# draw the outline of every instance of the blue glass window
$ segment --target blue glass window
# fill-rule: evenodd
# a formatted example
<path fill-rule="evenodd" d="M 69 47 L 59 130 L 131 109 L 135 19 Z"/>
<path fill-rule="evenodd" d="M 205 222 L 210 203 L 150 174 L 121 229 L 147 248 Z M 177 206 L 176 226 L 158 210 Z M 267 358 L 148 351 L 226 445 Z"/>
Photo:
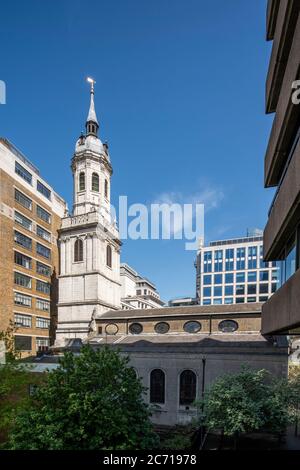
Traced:
<path fill-rule="evenodd" d="M 214 271 L 217 272 L 221 272 L 223 269 L 223 250 L 216 250 L 214 254 Z"/>
<path fill-rule="evenodd" d="M 251 303 L 252 302 L 256 302 L 256 297 L 248 297 L 247 300 L 247 302 Z"/>
<path fill-rule="evenodd" d="M 203 258 L 204 266 L 204 273 L 212 272 L 212 252 L 210 251 L 206 251 L 208 252 L 204 252 L 204 260 Z"/>
<path fill-rule="evenodd" d="M 248 284 L 247 291 L 248 295 L 251 295 L 256 294 L 256 284 Z"/>
<path fill-rule="evenodd" d="M 225 289 L 225 295 L 233 295 L 233 287 L 232 285 L 228 286 L 226 284 Z"/>
<path fill-rule="evenodd" d="M 240 272 L 242 273 L 236 273 L 236 283 L 241 283 L 245 282 L 245 272 Z"/>
<path fill-rule="evenodd" d="M 211 288 L 209 287 L 204 287 L 203 290 L 203 296 L 206 297 L 210 297 L 211 295 Z"/>
<path fill-rule="evenodd" d="M 264 268 L 268 267 L 268 262 L 264 262 L 263 259 L 263 246 L 258 247 L 260 248 L 260 268 Z"/>
<path fill-rule="evenodd" d="M 236 303 L 244 303 L 245 301 L 244 297 L 243 297 L 238 298 L 237 296 L 236 301 Z"/>
<path fill-rule="evenodd" d="M 264 284 L 260 284 L 259 289 L 259 293 L 262 294 L 268 293 L 268 284 L 266 283 Z"/>
<path fill-rule="evenodd" d="M 233 282 L 233 273 L 226 273 L 225 276 L 225 283 L 228 284 L 232 284 Z"/>
<path fill-rule="evenodd" d="M 245 287 L 242 283 L 242 285 L 236 285 L 236 295 L 244 295 L 245 291 Z"/>
<path fill-rule="evenodd" d="M 222 304 L 222 299 L 214 299 L 213 302 L 214 305 L 218 305 Z"/>
<path fill-rule="evenodd" d="M 244 270 L 245 268 L 245 248 L 237 248 L 237 254 L 236 269 L 239 270 Z"/>
<path fill-rule="evenodd" d="M 260 271 L 259 275 L 260 281 L 268 281 L 269 277 L 269 272 L 267 271 Z"/>
<path fill-rule="evenodd" d="M 211 283 L 211 275 L 204 275 L 203 278 L 203 284 L 206 285 L 210 285 Z"/>
<path fill-rule="evenodd" d="M 225 267 L 226 271 L 232 271 L 234 268 L 234 249 L 226 249 L 225 256 L 226 262 Z"/>
<path fill-rule="evenodd" d="M 214 289 L 214 296 L 222 296 L 222 286 L 215 286 Z"/>
<path fill-rule="evenodd" d="M 233 298 L 232 297 L 229 297 L 225 298 L 225 304 L 233 304 Z"/>
<path fill-rule="evenodd" d="M 257 280 L 257 275 L 256 271 L 251 271 L 249 272 L 248 273 L 248 282 L 256 282 Z"/>
<path fill-rule="evenodd" d="M 21 165 L 16 161 L 15 164 L 15 173 L 17 174 L 27 182 L 30 184 L 32 184 L 32 176 L 30 172 L 29 172 Z"/>
<path fill-rule="evenodd" d="M 257 265 L 257 246 L 253 246 L 248 248 L 248 269 L 256 269 Z"/>
<path fill-rule="evenodd" d="M 214 277 L 214 283 L 217 284 L 222 284 L 222 274 L 215 274 Z"/>
<path fill-rule="evenodd" d="M 37 183 L 37 190 L 42 194 L 48 199 L 51 199 L 51 191 L 44 185 L 38 180 Z"/>
<path fill-rule="evenodd" d="M 204 299 L 203 301 L 203 305 L 211 305 L 211 299 Z"/>

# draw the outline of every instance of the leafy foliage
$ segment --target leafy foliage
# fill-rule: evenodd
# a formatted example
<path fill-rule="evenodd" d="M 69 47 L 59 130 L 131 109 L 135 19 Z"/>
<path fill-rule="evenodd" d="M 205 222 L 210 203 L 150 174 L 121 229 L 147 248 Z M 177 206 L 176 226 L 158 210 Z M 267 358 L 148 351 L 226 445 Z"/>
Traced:
<path fill-rule="evenodd" d="M 243 367 L 240 373 L 234 374 L 227 374 L 215 381 L 207 393 L 203 403 L 197 405 L 205 410 L 202 419 L 202 423 L 210 430 L 221 429 L 225 435 L 231 436 L 243 433 L 256 431 L 264 429 L 279 434 L 284 430 L 290 418 L 288 408 L 289 398 L 289 388 L 286 380 L 276 380 L 271 378 L 268 372 L 264 370 L 254 371 L 247 367 Z"/>
<path fill-rule="evenodd" d="M 12 361 L 18 359 L 20 356 L 20 352 L 15 349 L 15 343 L 14 334 L 17 330 L 17 328 L 12 320 L 10 320 L 8 328 L 4 331 L 0 331 L 0 341 L 4 341 L 6 352 L 6 361 Z"/>
<path fill-rule="evenodd" d="M 133 369 L 128 366 L 128 358 L 122 357 L 119 353 L 108 348 L 103 348 L 97 352 L 87 346 L 81 350 L 80 355 L 76 356 L 71 353 L 65 353 L 61 360 L 58 368 L 48 373 L 47 382 L 36 391 L 34 406 L 19 415 L 10 439 L 12 449 L 65 449 L 69 450 L 82 449 L 150 449 L 155 447 L 158 443 L 149 419 L 150 412 L 142 397 L 144 390 Z"/>

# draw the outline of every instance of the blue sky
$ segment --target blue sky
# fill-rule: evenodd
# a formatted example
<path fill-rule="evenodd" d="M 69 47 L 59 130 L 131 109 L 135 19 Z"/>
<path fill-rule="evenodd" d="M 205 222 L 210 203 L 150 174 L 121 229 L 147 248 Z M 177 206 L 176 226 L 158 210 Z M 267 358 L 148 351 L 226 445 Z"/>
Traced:
<path fill-rule="evenodd" d="M 102 142 L 108 140 L 114 172 L 112 183 L 113 203 L 121 195 L 128 195 L 128 203 L 146 203 L 168 198 L 175 202 L 188 202 L 205 193 L 205 202 L 210 209 L 205 214 L 205 241 L 245 235 L 247 227 L 263 227 L 274 189 L 263 189 L 263 160 L 273 116 L 264 115 L 264 89 L 271 44 L 265 41 L 265 0 L 216 0 L 212 3 L 205 0 L 99 0 L 91 3 L 80 0 L 43 1 L 34 0 L 5 2 L 1 8 L 2 23 L 0 32 L 1 60 L 0 79 L 7 83 L 7 105 L 0 105 L 0 135 L 7 137 L 40 169 L 43 177 L 72 205 L 72 182 L 70 163 L 76 139 L 84 128 L 88 107 L 88 86 L 84 78 L 91 74 L 96 80 L 96 106 Z M 123 244 L 122 259 L 155 282 L 164 300 L 181 295 L 195 295 L 195 252 L 185 250 L 182 240 L 127 241 Z"/>

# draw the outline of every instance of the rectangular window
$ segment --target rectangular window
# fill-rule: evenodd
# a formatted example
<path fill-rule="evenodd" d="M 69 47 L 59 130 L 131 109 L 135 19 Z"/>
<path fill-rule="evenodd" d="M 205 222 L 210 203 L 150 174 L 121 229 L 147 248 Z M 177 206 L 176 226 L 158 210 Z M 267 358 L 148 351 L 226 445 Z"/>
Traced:
<path fill-rule="evenodd" d="M 32 222 L 31 220 L 27 218 L 23 215 L 16 211 L 15 210 L 14 218 L 15 222 L 21 225 L 28 230 L 32 231 Z"/>
<path fill-rule="evenodd" d="M 216 298 L 218 299 L 213 299 L 213 304 L 216 305 L 221 305 L 222 303 L 222 299 L 220 299 Z"/>
<path fill-rule="evenodd" d="M 272 270 L 272 281 L 279 281 L 279 270 Z"/>
<path fill-rule="evenodd" d="M 248 282 L 256 282 L 257 280 L 257 275 L 256 271 L 251 271 L 249 272 L 248 273 Z"/>
<path fill-rule="evenodd" d="M 274 293 L 277 289 L 277 283 L 272 283 L 271 288 L 271 292 Z"/>
<path fill-rule="evenodd" d="M 268 285 L 267 283 L 265 284 L 260 284 L 259 289 L 259 293 L 261 294 L 268 293 Z"/>
<path fill-rule="evenodd" d="M 239 272 L 241 273 L 236 273 L 236 283 L 244 283 L 245 281 L 245 272 Z"/>
<path fill-rule="evenodd" d="M 237 254 L 236 269 L 239 270 L 244 270 L 245 268 L 245 248 L 237 248 Z"/>
<path fill-rule="evenodd" d="M 36 243 L 36 250 L 37 254 L 46 258 L 49 259 L 51 258 L 51 250 L 43 245 Z"/>
<path fill-rule="evenodd" d="M 211 305 L 211 299 L 204 299 L 203 301 L 203 305 Z"/>
<path fill-rule="evenodd" d="M 14 303 L 17 305 L 21 305 L 27 307 L 31 307 L 32 305 L 32 298 L 26 295 L 20 293 L 16 293 L 15 291 L 14 298 Z"/>
<path fill-rule="evenodd" d="M 28 171 L 21 165 L 16 161 L 15 164 L 15 173 L 17 174 L 23 179 L 30 184 L 32 184 L 32 174 Z"/>
<path fill-rule="evenodd" d="M 268 300 L 268 296 L 260 296 L 259 298 L 259 302 L 266 302 Z"/>
<path fill-rule="evenodd" d="M 36 327 L 39 328 L 49 329 L 50 325 L 50 320 L 45 318 L 40 317 L 36 317 Z"/>
<path fill-rule="evenodd" d="M 257 267 L 257 246 L 251 246 L 253 247 L 248 247 L 248 269 L 256 269 Z"/>
<path fill-rule="evenodd" d="M 204 261 L 203 259 L 204 267 L 204 273 L 207 273 L 212 272 L 212 252 L 210 251 L 206 251 L 208 252 L 204 252 Z"/>
<path fill-rule="evenodd" d="M 42 292 L 49 295 L 50 293 L 50 284 L 39 280 L 36 280 L 36 290 L 40 292 Z"/>
<path fill-rule="evenodd" d="M 42 299 L 36 299 L 36 307 L 37 309 L 42 311 L 49 312 L 50 310 L 50 302 Z"/>
<path fill-rule="evenodd" d="M 248 295 L 251 295 L 256 294 L 256 284 L 248 284 L 247 291 Z"/>
<path fill-rule="evenodd" d="M 32 200 L 19 191 L 20 190 L 15 189 L 15 200 L 24 207 L 28 209 L 28 210 L 32 210 Z"/>
<path fill-rule="evenodd" d="M 36 231 L 37 235 L 45 240 L 49 242 L 51 242 L 51 233 L 47 231 L 38 225 L 37 224 Z"/>
<path fill-rule="evenodd" d="M 37 190 L 46 197 L 46 198 L 51 199 L 51 191 L 43 184 L 38 180 L 37 183 Z"/>
<path fill-rule="evenodd" d="M 242 283 L 242 285 L 236 285 L 236 295 L 244 295 L 245 291 L 245 287 Z"/>
<path fill-rule="evenodd" d="M 28 315 L 26 315 L 15 313 L 14 318 L 14 322 L 17 327 L 31 328 L 32 326 L 32 317 Z"/>
<path fill-rule="evenodd" d="M 37 350 L 41 349 L 46 348 L 49 346 L 49 338 L 38 338 L 37 336 L 36 341 L 36 348 Z"/>
<path fill-rule="evenodd" d="M 237 297 L 236 299 L 236 303 L 239 304 L 240 303 L 244 303 L 245 301 L 244 297 L 239 297 L 241 298 Z"/>
<path fill-rule="evenodd" d="M 247 302 L 251 303 L 256 302 L 256 297 L 247 297 Z"/>
<path fill-rule="evenodd" d="M 217 284 L 222 284 L 222 274 L 215 274 L 214 277 L 214 283 Z"/>
<path fill-rule="evenodd" d="M 226 269 L 226 271 L 230 271 L 234 270 L 234 249 L 226 249 L 225 255 L 226 261 L 226 265 L 225 263 Z"/>
<path fill-rule="evenodd" d="M 14 340 L 15 338 L 15 349 L 19 351 L 31 351 L 32 347 L 32 338 L 29 336 L 25 336 L 15 335 Z"/>
<path fill-rule="evenodd" d="M 215 297 L 220 296 L 222 296 L 222 286 L 215 286 L 214 289 L 214 295 Z"/>
<path fill-rule="evenodd" d="M 32 265 L 32 261 L 31 258 L 24 255 L 18 252 L 14 252 L 14 260 L 15 264 L 17 264 L 27 269 L 31 269 Z"/>
<path fill-rule="evenodd" d="M 46 210 L 41 207 L 37 205 L 37 216 L 41 219 L 50 224 L 51 222 L 51 216 Z"/>
<path fill-rule="evenodd" d="M 233 282 L 233 273 L 226 273 L 225 276 L 225 283 L 228 284 L 232 284 Z"/>
<path fill-rule="evenodd" d="M 231 286 L 227 286 L 226 284 L 225 289 L 225 295 L 233 295 L 233 288 L 232 284 Z"/>
<path fill-rule="evenodd" d="M 219 272 L 223 271 L 223 250 L 216 250 L 214 254 L 214 272 Z"/>
<path fill-rule="evenodd" d="M 206 285 L 210 285 L 211 283 L 211 275 L 204 275 L 203 278 L 203 284 Z"/>
<path fill-rule="evenodd" d="M 16 272 L 14 272 L 14 283 L 20 286 L 31 289 L 32 285 L 32 280 L 30 277 L 20 273 Z"/>
<path fill-rule="evenodd" d="M 211 288 L 209 287 L 204 287 L 203 290 L 203 296 L 206 297 L 210 297 L 211 295 Z"/>
<path fill-rule="evenodd" d="M 259 276 L 259 280 L 262 281 L 268 281 L 269 279 L 269 271 L 260 271 Z"/>
<path fill-rule="evenodd" d="M 48 266 L 42 263 L 37 261 L 36 264 L 36 269 L 37 273 L 41 274 L 45 276 L 50 277 L 51 275 L 51 268 Z"/>
<path fill-rule="evenodd" d="M 233 298 L 232 297 L 229 297 L 225 298 L 225 304 L 233 304 Z"/>
<path fill-rule="evenodd" d="M 15 231 L 14 232 L 14 241 L 21 246 L 22 246 L 27 249 L 30 250 L 32 249 L 32 239 L 26 236 L 19 232 Z"/>
<path fill-rule="evenodd" d="M 268 266 L 268 262 L 264 262 L 263 257 L 263 246 L 261 246 L 259 247 L 260 253 L 260 268 L 267 268 Z"/>

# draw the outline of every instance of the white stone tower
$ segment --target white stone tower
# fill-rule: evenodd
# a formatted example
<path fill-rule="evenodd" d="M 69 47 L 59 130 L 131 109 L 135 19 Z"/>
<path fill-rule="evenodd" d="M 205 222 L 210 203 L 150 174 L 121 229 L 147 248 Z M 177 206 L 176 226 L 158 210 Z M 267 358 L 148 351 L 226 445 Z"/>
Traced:
<path fill-rule="evenodd" d="M 60 253 L 59 295 L 58 306 L 58 322 L 56 336 L 56 345 L 64 345 L 68 339 L 75 338 L 85 339 L 90 331 L 95 317 L 108 310 L 120 308 L 120 244 L 119 233 L 110 211 L 110 182 L 112 171 L 107 145 L 102 143 L 98 136 L 99 127 L 94 104 L 94 82 L 91 78 L 87 80 L 91 83 L 90 107 L 86 123 L 86 135 L 81 135 L 76 143 L 75 150 L 71 165 L 73 176 L 74 197 L 73 214 L 63 218 L 59 237 Z"/>

